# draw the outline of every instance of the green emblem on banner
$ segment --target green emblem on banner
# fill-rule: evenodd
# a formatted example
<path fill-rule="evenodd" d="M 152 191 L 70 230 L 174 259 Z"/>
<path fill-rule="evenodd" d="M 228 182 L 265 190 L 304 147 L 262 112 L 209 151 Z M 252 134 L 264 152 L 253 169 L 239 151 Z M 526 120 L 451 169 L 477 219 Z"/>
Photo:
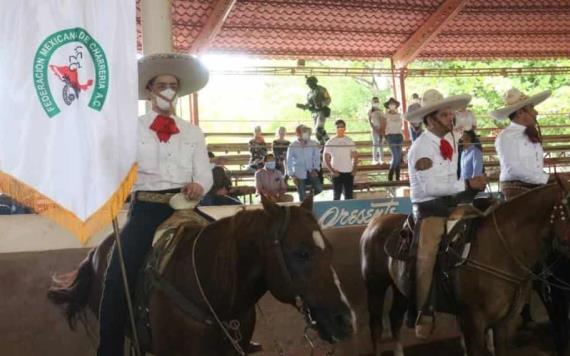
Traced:
<path fill-rule="evenodd" d="M 103 49 L 97 41 L 85 30 L 81 28 L 73 28 L 59 31 L 49 36 L 41 43 L 36 52 L 33 63 L 33 76 L 35 89 L 43 109 L 50 118 L 61 112 L 54 98 L 53 93 L 58 93 L 66 105 L 71 106 L 82 95 L 87 95 L 91 92 L 88 106 L 94 110 L 101 111 L 106 100 L 109 84 L 109 66 Z M 50 63 L 53 55 L 59 48 L 69 43 L 78 43 L 75 47 L 66 54 L 67 63 Z M 86 55 L 90 55 L 94 70 L 94 78 L 81 78 L 80 74 L 85 63 Z M 48 75 L 53 75 L 57 77 L 61 84 L 58 91 L 51 91 Z"/>

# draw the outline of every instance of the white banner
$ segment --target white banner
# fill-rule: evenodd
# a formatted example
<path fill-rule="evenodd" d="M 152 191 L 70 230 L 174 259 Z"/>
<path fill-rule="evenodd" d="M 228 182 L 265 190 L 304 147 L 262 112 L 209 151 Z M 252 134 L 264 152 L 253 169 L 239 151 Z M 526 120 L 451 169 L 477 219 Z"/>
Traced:
<path fill-rule="evenodd" d="M 135 179 L 137 107 L 137 78 L 135 0 L 19 0 L 15 1 L 0 1 L 0 190 L 39 213 L 54 219 L 69 229 L 84 241 L 117 214 Z"/>

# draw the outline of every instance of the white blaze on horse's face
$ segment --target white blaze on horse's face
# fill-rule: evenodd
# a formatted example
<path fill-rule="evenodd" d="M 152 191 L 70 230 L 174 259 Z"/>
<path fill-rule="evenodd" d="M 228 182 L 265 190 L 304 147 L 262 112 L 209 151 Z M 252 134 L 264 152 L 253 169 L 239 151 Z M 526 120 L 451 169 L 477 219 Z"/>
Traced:
<path fill-rule="evenodd" d="M 314 232 L 313 230 L 313 238 L 315 245 L 319 247 L 321 250 L 325 250 L 325 242 L 323 237 L 320 231 L 319 230 L 315 230 Z"/>
<path fill-rule="evenodd" d="M 343 302 L 350 311 L 351 315 L 351 322 L 354 333 L 357 330 L 356 317 L 355 313 L 351 307 L 350 302 L 349 304 L 348 299 L 344 293 L 341 286 L 340 281 L 337 274 L 335 269 L 331 266 L 331 270 L 333 275 L 334 281 L 335 284 L 340 294 L 342 302 Z"/>

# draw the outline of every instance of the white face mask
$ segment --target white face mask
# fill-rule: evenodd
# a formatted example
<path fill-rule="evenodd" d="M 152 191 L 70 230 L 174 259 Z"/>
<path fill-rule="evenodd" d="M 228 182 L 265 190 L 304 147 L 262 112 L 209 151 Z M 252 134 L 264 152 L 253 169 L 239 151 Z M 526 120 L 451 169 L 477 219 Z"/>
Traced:
<path fill-rule="evenodd" d="M 153 95 L 155 96 L 156 104 L 158 108 L 164 111 L 169 111 L 172 109 L 171 108 L 175 107 L 177 99 L 176 94 L 176 92 L 170 88 L 168 88 L 160 92 L 161 96 Z M 169 100 L 166 100 L 161 97 L 163 97 Z"/>
<path fill-rule="evenodd" d="M 305 133 L 307 132 L 303 133 L 302 134 L 302 139 L 306 141 L 309 140 L 310 137 L 309 133 Z"/>
<path fill-rule="evenodd" d="M 372 107 L 375 108 L 379 108 L 379 103 L 372 103 Z"/>
<path fill-rule="evenodd" d="M 216 167 L 216 164 L 212 162 L 210 164 L 210 168 L 213 169 Z"/>
<path fill-rule="evenodd" d="M 397 106 L 392 104 L 390 106 L 389 104 L 389 109 L 392 110 L 396 110 Z"/>

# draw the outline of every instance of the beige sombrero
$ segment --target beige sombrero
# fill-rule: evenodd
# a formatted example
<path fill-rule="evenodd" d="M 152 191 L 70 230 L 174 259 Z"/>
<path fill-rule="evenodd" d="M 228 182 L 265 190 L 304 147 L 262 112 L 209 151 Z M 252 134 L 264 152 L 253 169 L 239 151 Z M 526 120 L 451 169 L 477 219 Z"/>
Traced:
<path fill-rule="evenodd" d="M 148 100 L 148 92 L 146 88 L 149 81 L 158 75 L 167 74 L 173 75 L 179 79 L 180 83 L 178 91 L 178 96 L 182 96 L 190 94 L 204 87 L 208 81 L 209 77 L 208 71 L 202 63 L 196 58 L 190 55 L 185 54 L 167 53 L 161 53 L 157 54 L 153 54 L 142 57 L 138 62 L 139 84 L 139 100 Z"/>
<path fill-rule="evenodd" d="M 512 88 L 506 92 L 503 98 L 504 99 L 505 107 L 496 110 L 489 113 L 494 119 L 501 120 L 507 118 L 511 114 L 516 111 L 528 105 L 537 105 L 547 99 L 551 95 L 551 91 L 549 90 L 544 91 L 529 97 L 516 88 Z"/>
<path fill-rule="evenodd" d="M 434 89 L 430 89 L 423 93 L 421 107 L 405 114 L 405 119 L 414 124 L 422 122 L 424 116 L 443 108 L 450 108 L 453 110 L 457 110 L 464 107 L 471 101 L 471 95 L 462 95 L 450 96 L 446 98 L 438 91 Z"/>

